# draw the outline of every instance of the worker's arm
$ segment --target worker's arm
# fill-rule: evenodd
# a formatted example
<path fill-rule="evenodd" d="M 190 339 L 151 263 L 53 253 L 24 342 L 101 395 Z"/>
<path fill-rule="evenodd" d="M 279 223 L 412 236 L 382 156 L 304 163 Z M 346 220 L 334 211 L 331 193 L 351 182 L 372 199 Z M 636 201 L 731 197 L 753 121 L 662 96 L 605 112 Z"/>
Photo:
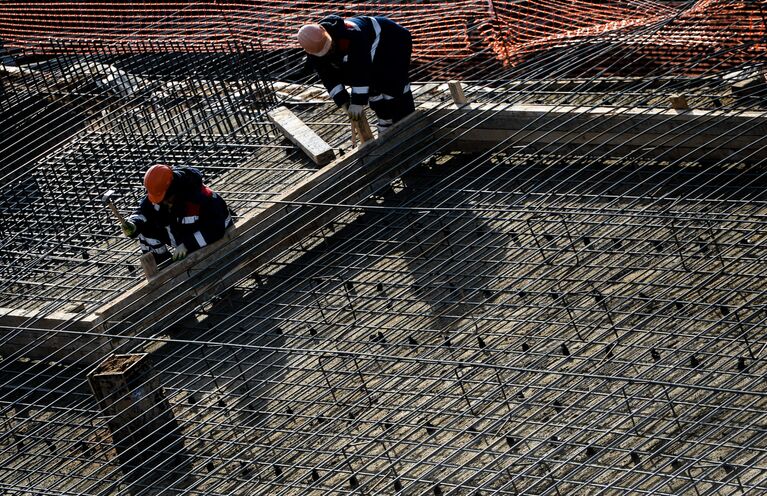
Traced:
<path fill-rule="evenodd" d="M 309 56 L 309 58 L 316 60 L 309 62 L 314 65 L 316 71 L 321 81 L 327 90 L 329 95 L 339 108 L 348 105 L 350 98 L 347 90 L 341 81 L 341 75 L 339 70 L 334 68 L 327 62 L 319 60 L 317 57 Z"/>
<path fill-rule="evenodd" d="M 347 24 L 347 35 L 350 40 L 350 47 L 348 56 L 349 82 L 351 89 L 350 104 L 363 106 L 368 104 L 372 70 L 373 52 L 380 40 L 380 29 L 376 29 L 370 18 L 352 18 Z"/>
<path fill-rule="evenodd" d="M 131 238 L 137 237 L 142 231 L 144 226 L 147 222 L 150 215 L 149 209 L 154 208 L 148 198 L 144 197 L 136 209 L 125 219 L 126 221 L 122 228 L 124 234 Z"/>

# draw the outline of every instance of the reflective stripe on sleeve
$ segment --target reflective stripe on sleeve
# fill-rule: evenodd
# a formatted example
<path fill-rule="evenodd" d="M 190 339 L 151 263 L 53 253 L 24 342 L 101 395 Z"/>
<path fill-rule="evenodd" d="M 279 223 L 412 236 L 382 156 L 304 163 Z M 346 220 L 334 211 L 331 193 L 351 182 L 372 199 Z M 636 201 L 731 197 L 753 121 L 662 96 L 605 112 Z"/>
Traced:
<path fill-rule="evenodd" d="M 140 242 L 142 242 L 149 246 L 153 246 L 164 245 L 164 243 L 159 240 L 158 239 L 145 237 L 144 235 L 139 234 L 138 238 L 139 238 Z"/>
<path fill-rule="evenodd" d="M 367 94 L 369 91 L 369 86 L 353 86 L 351 89 L 353 94 Z"/>
<path fill-rule="evenodd" d="M 373 17 L 369 17 L 372 23 L 375 33 L 375 38 L 371 46 L 371 61 L 373 61 L 380 41 L 381 29 L 380 25 L 377 20 Z"/>
<path fill-rule="evenodd" d="M 344 90 L 344 86 L 341 84 L 337 84 L 329 93 L 329 97 L 333 98 L 342 91 Z"/>
<path fill-rule="evenodd" d="M 168 234 L 171 244 L 174 248 L 178 246 L 177 245 L 175 238 L 172 233 L 170 226 L 166 226 L 166 230 Z"/>
<path fill-rule="evenodd" d="M 134 221 L 147 222 L 147 221 L 146 217 L 142 214 L 134 214 L 128 217 L 128 219 L 132 221 Z"/>
<path fill-rule="evenodd" d="M 181 223 L 184 224 L 192 224 L 198 221 L 199 220 L 199 216 L 186 216 L 181 219 Z"/>
<path fill-rule="evenodd" d="M 200 231 L 196 231 L 194 234 L 195 239 L 200 247 L 203 247 L 207 245 L 207 243 L 205 239 Z"/>
<path fill-rule="evenodd" d="M 166 245 L 162 242 L 156 239 L 139 236 L 139 244 L 141 248 L 142 252 L 150 252 L 155 253 L 159 255 L 166 253 L 168 250 Z"/>

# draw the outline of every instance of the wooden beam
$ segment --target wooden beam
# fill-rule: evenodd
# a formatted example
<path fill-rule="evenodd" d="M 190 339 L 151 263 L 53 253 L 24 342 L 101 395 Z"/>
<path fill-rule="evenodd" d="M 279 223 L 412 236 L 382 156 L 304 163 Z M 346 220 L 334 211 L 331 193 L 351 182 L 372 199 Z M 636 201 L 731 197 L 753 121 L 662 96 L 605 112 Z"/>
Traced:
<path fill-rule="evenodd" d="M 373 139 L 374 139 L 372 132 L 366 117 L 364 115 L 362 118 L 356 121 L 354 120 L 351 121 L 352 137 L 352 145 L 356 147 L 356 138 L 358 137 L 361 145 L 362 144 Z"/>
<path fill-rule="evenodd" d="M 452 80 L 448 82 L 448 86 L 454 103 L 459 106 L 469 103 L 465 96 L 463 89 L 460 82 Z"/>
<path fill-rule="evenodd" d="M 767 96 L 767 80 L 764 74 L 759 74 L 733 83 L 730 88 L 730 94 L 737 100 L 746 99 L 751 97 L 762 100 Z"/>
<path fill-rule="evenodd" d="M 97 316 L 93 314 L 88 315 L 66 312 L 56 312 L 48 313 L 9 308 L 0 308 L 0 332 L 4 335 L 0 345 L 0 354 L 6 358 L 11 356 L 28 358 L 33 360 L 75 362 L 91 365 L 99 362 L 109 353 L 124 341 L 119 338 L 92 332 L 100 325 Z"/>
<path fill-rule="evenodd" d="M 669 100 L 672 109 L 679 110 L 685 110 L 689 108 L 689 106 L 686 97 L 683 95 L 677 94 L 673 94 L 675 95 L 670 95 Z"/>
<path fill-rule="evenodd" d="M 151 281 L 143 282 L 114 301 L 96 311 L 96 316 L 111 333 L 139 334 L 150 329 L 163 328 L 162 317 L 175 315 L 194 304 L 205 300 L 229 287 L 327 223 L 331 219 L 349 209 L 348 205 L 360 202 L 375 192 L 375 186 L 393 180 L 409 167 L 425 159 L 435 150 L 430 118 L 417 112 L 392 127 L 385 140 L 369 141 L 354 152 L 325 167 L 287 191 L 268 207 L 244 218 L 222 239 L 159 272 Z"/>
<path fill-rule="evenodd" d="M 140 259 L 140 263 L 145 276 L 148 281 L 157 274 L 158 270 L 157 264 L 154 255 L 149 252 L 141 255 Z"/>
<path fill-rule="evenodd" d="M 578 79 L 569 79 L 565 78 L 547 79 L 510 80 L 499 86 L 484 86 L 476 84 L 471 85 L 472 90 L 485 95 L 501 96 L 510 92 L 541 93 L 613 93 L 632 88 L 646 90 L 668 87 L 670 83 L 678 84 L 683 81 L 685 88 L 702 87 L 708 85 L 721 85 L 721 76 L 703 76 L 694 78 L 660 77 L 649 79 L 641 77 L 605 77 Z M 413 94 L 418 100 L 438 99 L 443 94 L 449 91 L 450 87 L 448 83 L 431 83 L 417 84 L 411 84 Z"/>
<path fill-rule="evenodd" d="M 275 125 L 288 139 L 299 147 L 316 164 L 322 166 L 331 162 L 335 157 L 332 147 L 321 138 L 292 112 L 285 107 L 281 106 L 269 112 L 268 115 L 270 119 Z"/>
<path fill-rule="evenodd" d="M 418 108 L 428 112 L 435 122 L 435 136 L 448 146 L 446 150 L 483 151 L 498 145 L 507 146 L 511 150 L 525 149 L 534 152 L 575 153 L 622 157 L 628 155 L 657 160 L 698 161 L 704 163 L 723 161 L 758 162 L 764 160 L 767 143 L 767 112 L 754 111 L 706 110 L 689 110 L 681 112 L 669 109 L 557 106 L 537 105 L 474 104 L 460 108 L 437 103 L 425 103 Z"/>

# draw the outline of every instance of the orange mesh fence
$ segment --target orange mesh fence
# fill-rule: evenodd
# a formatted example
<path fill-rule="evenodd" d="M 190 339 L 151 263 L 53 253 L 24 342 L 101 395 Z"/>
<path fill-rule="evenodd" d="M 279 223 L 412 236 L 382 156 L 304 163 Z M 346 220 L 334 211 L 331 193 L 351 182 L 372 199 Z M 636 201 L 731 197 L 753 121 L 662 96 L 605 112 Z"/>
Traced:
<path fill-rule="evenodd" d="M 688 72 L 700 71 L 714 65 L 734 65 L 764 57 L 765 50 L 765 1 L 702 0 L 690 6 L 689 2 L 680 2 L 676 5 L 646 0 L 601 2 L 597 1 L 583 1 L 532 0 L 521 3 L 494 1 L 497 27 L 492 31 L 496 36 L 490 44 L 501 59 L 510 64 L 520 63 L 531 55 L 545 50 L 592 43 L 611 43 L 613 53 L 624 52 L 636 57 L 644 57 L 660 65 L 683 68 Z"/>
<path fill-rule="evenodd" d="M 438 68 L 453 67 L 480 54 L 510 65 L 516 65 L 541 52 L 591 43 L 609 43 L 613 50 L 630 53 L 691 72 L 712 64 L 734 65 L 764 54 L 765 22 L 762 14 L 766 1 L 701 0 L 691 7 L 689 2 L 662 2 L 650 0 L 476 0 L 411 3 L 383 2 L 368 3 L 311 1 L 285 2 L 251 0 L 123 2 L 73 2 L 30 0 L 0 4 L 0 38 L 9 47 L 36 54 L 69 52 L 88 53 L 109 47 L 110 51 L 134 50 L 149 42 L 154 52 L 159 44 L 167 51 L 212 50 L 230 50 L 233 42 L 246 44 L 256 40 L 267 50 L 297 48 L 295 33 L 302 24 L 333 12 L 345 16 L 378 14 L 388 16 L 409 28 L 414 36 L 414 60 Z M 707 64 L 699 64 L 701 56 Z"/>
<path fill-rule="evenodd" d="M 56 52 L 73 47 L 83 51 L 90 45 L 101 47 L 109 43 L 116 48 L 149 40 L 166 42 L 167 49 L 194 48 L 196 44 L 207 49 L 218 44 L 221 49 L 227 49 L 227 41 L 234 40 L 245 43 L 258 39 L 265 49 L 297 48 L 296 33 L 301 25 L 331 13 L 343 15 L 386 15 L 407 26 L 413 32 L 418 55 L 427 59 L 442 57 L 460 58 L 469 54 L 469 43 L 466 34 L 467 20 L 487 11 L 477 10 L 478 1 L 441 2 L 434 4 L 405 5 L 397 4 L 359 4 L 332 2 L 270 2 L 248 1 L 198 2 L 136 2 L 128 3 L 106 2 L 58 2 L 32 1 L 28 2 L 10 2 L 0 5 L 0 36 L 7 46 L 37 53 Z M 451 33 L 448 40 L 443 39 L 437 44 L 436 32 Z"/>
<path fill-rule="evenodd" d="M 598 1 L 583 1 L 575 3 L 565 0 L 532 0 L 523 3 L 505 2 L 495 2 L 495 9 L 497 28 L 492 31 L 498 35 L 492 42 L 493 49 L 504 59 L 511 63 L 523 60 L 526 56 L 547 48 L 560 47 L 590 39 L 603 38 L 609 34 L 654 24 L 663 19 L 674 15 L 676 10 L 666 5 L 650 1 L 611 3 Z"/>

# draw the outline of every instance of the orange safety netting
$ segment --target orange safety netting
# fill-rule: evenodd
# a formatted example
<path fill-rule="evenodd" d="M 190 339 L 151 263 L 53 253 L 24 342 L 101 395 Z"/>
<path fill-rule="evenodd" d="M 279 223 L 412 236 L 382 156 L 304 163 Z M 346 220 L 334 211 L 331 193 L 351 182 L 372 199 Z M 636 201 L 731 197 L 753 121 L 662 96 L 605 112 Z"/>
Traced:
<path fill-rule="evenodd" d="M 684 67 L 689 73 L 716 65 L 734 65 L 764 57 L 766 28 L 763 13 L 767 8 L 766 1 L 700 0 L 693 4 L 687 2 L 665 3 L 648 0 L 602 2 L 582 0 L 576 2 L 552 0 L 532 0 L 496 8 L 498 28 L 492 31 L 498 35 L 490 43 L 503 60 L 514 65 L 541 51 L 587 44 L 610 44 L 612 54 L 628 63 L 632 61 L 628 58 L 643 58 L 668 67 Z"/>
<path fill-rule="evenodd" d="M 296 48 L 295 32 L 303 23 L 317 20 L 330 12 L 346 16 L 379 14 L 388 16 L 409 28 L 414 36 L 414 61 L 447 68 L 479 54 L 513 66 L 548 50 L 588 45 L 608 44 L 611 51 L 651 60 L 655 63 L 681 67 L 690 72 L 716 64 L 732 65 L 763 56 L 765 28 L 762 10 L 767 8 L 767 0 L 700 0 L 696 3 L 647 0 L 475 0 L 410 3 L 394 2 L 363 3 L 310 1 L 288 2 L 233 0 L 129 2 L 73 2 L 29 0 L 21 2 L 5 2 L 0 5 L 0 38 L 8 47 L 20 49 L 27 53 L 92 52 L 136 50 L 158 51 L 230 50 L 233 43 L 247 45 L 257 40 L 265 50 Z"/>

